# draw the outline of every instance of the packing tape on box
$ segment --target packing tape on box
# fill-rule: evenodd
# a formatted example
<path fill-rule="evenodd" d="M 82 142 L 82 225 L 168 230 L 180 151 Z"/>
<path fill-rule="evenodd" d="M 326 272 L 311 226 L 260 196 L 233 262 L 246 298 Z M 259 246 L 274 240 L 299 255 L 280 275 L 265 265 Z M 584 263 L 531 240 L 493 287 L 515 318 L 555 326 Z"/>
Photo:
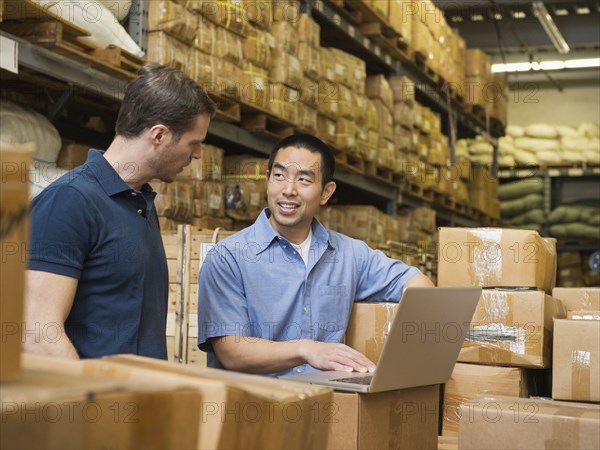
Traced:
<path fill-rule="evenodd" d="M 380 355 L 391 328 L 393 320 L 397 307 L 397 303 L 381 303 L 378 308 L 375 308 L 375 330 L 382 330 L 379 334 L 372 337 L 365 342 L 365 351 L 366 355 Z M 372 361 L 376 363 L 378 361 Z"/>
<path fill-rule="evenodd" d="M 573 399 L 583 400 L 590 399 L 590 384 L 591 376 L 590 372 L 591 362 L 591 352 L 580 350 L 573 350 L 571 354 L 571 391 Z"/>
<path fill-rule="evenodd" d="M 577 449 L 581 448 L 580 443 L 580 419 L 586 412 L 586 408 L 561 407 L 559 405 L 553 415 L 552 426 L 552 434 L 549 440 L 545 441 L 545 448 L 565 448 L 565 444 L 572 448 Z"/>
<path fill-rule="evenodd" d="M 498 285 L 498 280 L 500 280 L 502 275 L 502 255 L 500 249 L 500 244 L 502 237 L 502 229 L 496 229 L 492 228 L 486 229 L 479 228 L 470 230 L 470 234 L 481 241 L 482 245 L 474 245 L 470 257 L 469 272 L 472 283 L 477 286 L 491 286 Z M 496 250 L 496 254 L 491 258 L 488 252 L 491 245 L 492 244 Z"/>
<path fill-rule="evenodd" d="M 591 320 L 600 321 L 600 311 L 588 311 L 585 310 L 581 311 L 568 311 L 567 318 L 573 320 Z"/>

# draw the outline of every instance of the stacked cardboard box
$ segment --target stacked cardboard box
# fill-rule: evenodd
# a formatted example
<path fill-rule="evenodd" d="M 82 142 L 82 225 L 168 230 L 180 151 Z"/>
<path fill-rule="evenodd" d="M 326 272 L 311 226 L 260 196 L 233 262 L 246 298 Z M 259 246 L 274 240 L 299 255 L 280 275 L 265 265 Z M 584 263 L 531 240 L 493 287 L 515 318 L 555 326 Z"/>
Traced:
<path fill-rule="evenodd" d="M 480 106 L 485 112 L 487 116 L 491 113 L 493 102 L 497 96 L 493 82 L 491 71 L 491 59 L 482 49 L 466 49 L 465 81 L 464 98 L 466 104 Z"/>
<path fill-rule="evenodd" d="M 299 45 L 298 54 L 299 60 L 303 69 L 304 77 L 302 88 L 302 102 L 298 105 L 299 109 L 298 125 L 303 130 L 314 135 L 317 129 L 317 97 L 321 72 L 320 29 L 319 25 L 307 14 L 301 14 L 299 17 Z"/>
<path fill-rule="evenodd" d="M 591 402 L 600 402 L 600 288 L 557 288 L 553 289 L 553 296 L 561 300 L 568 311 L 568 320 L 557 320 L 555 324 L 553 362 L 553 375 L 552 398 L 559 400 L 569 400 Z"/>
<path fill-rule="evenodd" d="M 351 394 L 334 392 L 334 401 L 339 408 L 341 419 L 333 423 L 330 431 L 328 448 L 336 449 L 345 448 L 363 449 L 370 448 L 389 448 L 391 441 L 396 449 L 437 448 L 437 435 L 439 411 L 439 385 L 433 385 L 372 394 Z M 388 334 L 395 313 L 398 307 L 398 303 L 377 303 L 355 302 L 353 307 L 346 334 L 346 344 L 364 354 L 373 361 L 377 362 Z"/>
<path fill-rule="evenodd" d="M 233 234 L 232 231 L 195 228 L 189 225 L 179 225 L 176 231 L 163 231 L 162 235 L 169 272 L 169 290 L 167 328 L 167 344 L 169 361 L 194 364 L 206 367 L 206 355 L 197 348 L 197 296 L 197 289 L 198 275 L 201 262 L 215 243 Z"/>
<path fill-rule="evenodd" d="M 415 11 L 412 7 L 412 2 L 404 0 L 390 0 L 388 8 L 388 20 L 389 24 L 400 36 L 400 40 L 405 44 L 410 47 L 412 39 L 412 19 L 411 14 Z"/>
<path fill-rule="evenodd" d="M 20 371 L 21 333 L 21 325 L 23 321 L 23 301 L 25 289 L 24 281 L 25 267 L 25 253 L 28 241 L 29 227 L 29 185 L 25 173 L 29 169 L 34 151 L 33 145 L 14 146 L 3 144 L 0 150 L 1 179 L 0 184 L 0 215 L 4 224 L 0 242 L 2 250 L 2 259 L 0 263 L 1 291 L 0 314 L 2 337 L 0 344 L 0 383 L 16 379 Z"/>
<path fill-rule="evenodd" d="M 378 150 L 374 163 L 379 167 L 399 171 L 398 164 L 398 158 L 395 152 L 395 146 L 390 140 L 394 134 L 394 122 L 392 113 L 394 102 L 394 94 L 386 78 L 382 75 L 367 76 L 366 85 L 366 94 L 373 102 L 377 111 L 378 122 L 379 126 L 378 131 L 379 135 Z"/>
<path fill-rule="evenodd" d="M 266 175 L 268 167 L 268 159 L 241 155 L 242 156 L 229 156 L 224 159 L 225 200 L 226 213 L 228 217 L 237 221 L 254 221 L 260 213 L 267 205 L 266 191 L 267 185 Z"/>
<path fill-rule="evenodd" d="M 500 218 L 500 203 L 498 199 L 498 179 L 491 173 L 491 169 L 486 166 L 473 166 L 470 172 L 470 179 L 468 184 L 469 200 L 469 204 L 474 208 L 482 212 L 491 217 Z"/>
<path fill-rule="evenodd" d="M 45 396 L 51 400 L 73 400 L 77 408 L 87 408 L 87 404 L 99 399 L 92 411 L 97 412 L 102 408 L 102 421 L 81 420 L 89 424 L 84 439 L 92 438 L 88 447 L 95 448 L 102 442 L 116 448 L 325 448 L 328 430 L 326 421 L 314 421 L 309 407 L 323 407 L 332 400 L 331 390 L 324 388 L 229 372 L 220 370 L 193 368 L 154 359 L 121 354 L 107 358 L 76 361 L 30 355 L 24 355 L 26 369 L 32 372 L 41 370 L 54 375 L 62 396 Z M 47 430 L 63 445 L 52 448 L 87 448 L 85 441 L 69 441 L 73 436 L 49 420 L 41 420 L 34 426 L 18 428 L 10 432 L 13 437 L 18 431 Z M 37 434 L 29 432 L 20 436 L 21 442 L 38 438 Z M 97 395 L 85 395 L 85 385 L 90 386 Z M 293 409 L 297 414 L 292 421 L 286 413 Z M 10 424 L 19 423 L 21 415 L 17 414 Z M 81 389 L 65 388 L 65 384 L 72 384 Z M 133 432 L 128 434 L 115 434 L 121 430 Z M 66 423 L 69 416 L 64 414 Z M 120 409 L 115 412 L 115 404 Z M 2 440 L 5 435 L 3 426 Z"/>
<path fill-rule="evenodd" d="M 556 273 L 556 261 L 555 240 L 542 238 L 534 231 L 486 228 L 474 229 L 462 229 L 440 228 L 438 280 L 440 286 L 482 286 L 484 289 L 459 356 L 458 361 L 495 366 L 499 366 L 497 372 L 476 366 L 459 366 L 454 381 L 446 391 L 445 400 L 446 404 L 455 403 L 446 412 L 444 432 L 455 433 L 456 418 L 460 416 L 461 434 L 464 420 L 465 407 L 469 402 L 457 406 L 456 395 L 461 392 L 468 392 L 467 400 L 476 395 L 486 392 L 505 395 L 527 396 L 523 380 L 534 375 L 524 369 L 541 369 L 550 367 L 554 321 L 566 316 L 566 311 L 560 300 L 547 295 L 553 290 Z M 469 390 L 471 373 L 481 377 L 482 385 L 473 390 Z M 495 379 L 505 375 L 508 384 L 500 389 Z"/>
<path fill-rule="evenodd" d="M 557 285 L 563 287 L 569 287 L 584 286 L 585 284 L 583 277 L 583 263 L 580 252 L 560 252 L 558 255 Z"/>

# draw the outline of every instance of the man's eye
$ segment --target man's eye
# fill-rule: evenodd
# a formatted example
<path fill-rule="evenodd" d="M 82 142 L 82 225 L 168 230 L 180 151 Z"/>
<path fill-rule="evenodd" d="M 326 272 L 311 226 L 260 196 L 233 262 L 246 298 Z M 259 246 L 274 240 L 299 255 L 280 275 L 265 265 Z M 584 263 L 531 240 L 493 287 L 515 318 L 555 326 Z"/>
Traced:
<path fill-rule="evenodd" d="M 284 177 L 283 173 L 274 173 L 274 177 L 275 179 L 279 179 L 280 180 L 284 178 Z"/>
<path fill-rule="evenodd" d="M 299 180 L 303 183 L 308 184 L 312 183 L 312 180 L 308 178 L 302 177 Z"/>

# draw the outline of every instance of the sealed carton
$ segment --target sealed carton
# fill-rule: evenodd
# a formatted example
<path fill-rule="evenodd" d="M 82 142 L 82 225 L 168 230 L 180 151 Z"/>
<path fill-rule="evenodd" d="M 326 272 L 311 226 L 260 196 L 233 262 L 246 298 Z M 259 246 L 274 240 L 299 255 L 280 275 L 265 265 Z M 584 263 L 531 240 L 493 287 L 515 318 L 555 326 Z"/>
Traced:
<path fill-rule="evenodd" d="M 398 303 L 376 302 L 355 302 L 353 306 L 346 333 L 346 345 L 350 346 L 363 354 L 373 362 L 377 363 L 391 327 L 394 316 L 398 307 Z"/>
<path fill-rule="evenodd" d="M 553 370 L 552 398 L 559 400 L 567 400 L 600 402 L 600 320 L 556 320 L 554 326 Z"/>
<path fill-rule="evenodd" d="M 440 228 L 439 237 L 439 272 L 438 286 L 519 287 L 524 287 L 542 290 L 550 294 L 555 284 L 556 266 L 556 254 L 555 241 L 542 239 L 536 231 L 527 230 L 490 228 Z"/>
<path fill-rule="evenodd" d="M 336 450 L 393 448 L 398 449 L 428 449 L 437 448 L 437 443 L 439 408 L 439 385 L 427 386 L 379 393 L 365 394 L 335 392 L 332 403 L 319 411 L 319 418 L 323 417 L 330 425 L 327 448 Z"/>
<path fill-rule="evenodd" d="M 483 291 L 457 361 L 518 367 L 546 368 L 550 365 L 553 325 L 554 319 L 566 318 L 566 312 L 560 301 L 540 291 L 525 291 L 487 290 Z"/>
<path fill-rule="evenodd" d="M 568 311 L 600 311 L 600 288 L 594 287 L 581 287 L 571 288 L 555 287 L 552 292 L 552 296 L 562 301 Z"/>
<path fill-rule="evenodd" d="M 21 326 L 23 318 L 23 307 L 25 263 L 25 248 L 28 242 L 29 224 L 29 186 L 27 173 L 29 169 L 34 150 L 33 145 L 14 146 L 2 145 L 0 152 L 1 178 L 0 183 L 0 216 L 2 224 L 2 232 L 0 236 L 0 243 L 2 250 L 2 260 L 0 264 L 0 291 L 1 295 L 0 308 L 0 323 L 3 337 L 0 341 L 0 382 L 16 378 L 19 373 L 19 364 L 21 348 Z"/>
<path fill-rule="evenodd" d="M 344 229 L 344 233 L 351 237 L 368 242 L 381 243 L 385 242 L 385 234 L 386 236 L 384 213 L 380 211 L 376 208 L 371 206 L 349 206 L 346 210 L 346 223 Z"/>
<path fill-rule="evenodd" d="M 393 110 L 394 94 L 386 78 L 382 75 L 367 76 L 366 83 L 366 94 L 368 98 L 381 100 L 388 110 Z"/>
<path fill-rule="evenodd" d="M 527 370 L 519 368 L 498 367 L 457 363 L 450 378 L 444 387 L 443 418 L 443 436 L 457 436 L 461 414 L 461 406 L 481 394 L 492 395 L 503 395 L 524 398 L 528 398 L 528 387 Z"/>
<path fill-rule="evenodd" d="M 479 396 L 462 406 L 459 436 L 459 448 L 467 450 L 516 449 L 600 449 L 600 434 L 597 429 L 600 419 L 600 405 L 544 400 L 523 399 L 515 397 L 491 396 Z"/>
<path fill-rule="evenodd" d="M 0 444 L 1 448 L 44 449 L 159 448 L 195 448 L 197 444 L 202 403 L 201 394 L 192 387 L 148 385 L 139 381 L 112 380 L 25 369 L 22 377 L 17 381 L 3 384 L 0 394 Z"/>
<path fill-rule="evenodd" d="M 189 425 L 198 429 L 198 440 L 195 448 L 278 448 L 322 448 L 326 446 L 327 426 L 325 422 L 314 423 L 310 408 L 331 402 L 331 389 L 220 370 L 185 366 L 155 359 L 129 355 L 118 355 L 106 358 L 74 361 L 24 354 L 25 367 L 48 367 L 47 371 L 57 374 L 82 374 L 110 379 L 127 380 L 164 387 L 187 387 L 199 392 L 202 397 L 198 419 Z M 167 445 L 161 448 L 174 448 Z"/>

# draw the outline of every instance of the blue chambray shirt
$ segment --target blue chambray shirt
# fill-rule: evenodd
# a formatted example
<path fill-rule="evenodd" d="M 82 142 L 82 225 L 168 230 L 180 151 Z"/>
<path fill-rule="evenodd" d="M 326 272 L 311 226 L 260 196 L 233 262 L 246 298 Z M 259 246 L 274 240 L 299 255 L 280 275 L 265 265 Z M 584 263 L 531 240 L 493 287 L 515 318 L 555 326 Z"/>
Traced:
<path fill-rule="evenodd" d="M 324 228 L 317 220 L 313 220 L 312 227 L 313 234 L 307 265 L 286 238 L 277 233 L 268 220 L 269 209 L 265 209 L 253 225 L 220 242 L 208 253 L 199 273 L 198 298 L 198 342 L 200 350 L 207 351 L 208 367 L 223 368 L 207 340 L 213 337 L 234 336 L 252 341 L 253 337 L 277 341 L 309 339 L 325 342 L 342 343 L 354 301 L 374 301 L 399 302 L 405 281 L 421 271 L 400 261 L 388 258 L 380 251 L 374 251 L 363 242 Z M 318 371 L 308 363 L 271 376 Z"/>

